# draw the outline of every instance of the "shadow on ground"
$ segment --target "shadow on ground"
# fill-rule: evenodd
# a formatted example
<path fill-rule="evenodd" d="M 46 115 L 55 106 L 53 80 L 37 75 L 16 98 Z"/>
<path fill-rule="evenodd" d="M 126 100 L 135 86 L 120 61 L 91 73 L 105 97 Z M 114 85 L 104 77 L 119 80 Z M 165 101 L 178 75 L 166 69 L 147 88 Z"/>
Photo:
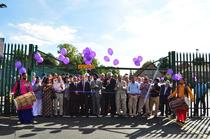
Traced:
<path fill-rule="evenodd" d="M 50 130 L 49 134 L 55 134 L 59 133 L 63 130 L 76 130 L 83 134 L 91 134 L 98 130 L 102 130 L 107 132 L 121 134 L 126 138 L 134 139 L 139 137 L 146 138 L 156 138 L 161 137 L 174 138 L 178 137 L 187 138 L 200 138 L 208 135 L 209 133 L 208 128 L 210 123 L 209 118 L 197 118 L 189 119 L 185 126 L 182 127 L 178 125 L 173 121 L 163 117 L 154 118 L 149 120 L 141 117 L 137 118 L 122 118 L 114 117 L 116 118 L 107 117 L 103 117 L 99 118 L 93 117 L 88 118 L 84 117 L 70 118 L 71 117 L 53 118 L 37 118 L 38 124 L 30 125 L 16 125 L 17 119 L 13 117 L 0 117 L 0 136 L 11 135 L 18 131 L 25 130 L 29 130 L 31 133 L 20 135 L 19 138 L 25 138 L 35 136 L 41 132 Z M 126 133 L 121 130 L 131 130 L 131 133 Z"/>

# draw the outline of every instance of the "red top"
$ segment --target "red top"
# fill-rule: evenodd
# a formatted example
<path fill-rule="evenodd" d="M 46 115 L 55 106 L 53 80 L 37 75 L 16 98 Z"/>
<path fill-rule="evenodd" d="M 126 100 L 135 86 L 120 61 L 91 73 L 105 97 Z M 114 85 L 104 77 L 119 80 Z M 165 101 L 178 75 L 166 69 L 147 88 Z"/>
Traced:
<path fill-rule="evenodd" d="M 32 86 L 30 82 L 26 80 L 20 80 L 20 93 L 21 95 L 25 94 L 29 92 L 33 92 Z M 14 95 L 17 91 L 18 87 L 18 83 L 17 80 L 13 88 L 12 87 L 12 92 Z M 28 109 L 32 108 L 32 105 L 27 105 L 29 106 L 25 106 L 17 109 L 18 110 Z"/>

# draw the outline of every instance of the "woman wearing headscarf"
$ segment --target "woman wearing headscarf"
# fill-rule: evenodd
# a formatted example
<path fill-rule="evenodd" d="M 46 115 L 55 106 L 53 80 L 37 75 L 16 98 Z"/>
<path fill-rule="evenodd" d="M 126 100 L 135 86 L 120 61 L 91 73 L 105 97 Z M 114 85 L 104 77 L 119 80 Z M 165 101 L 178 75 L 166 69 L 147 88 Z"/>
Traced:
<path fill-rule="evenodd" d="M 21 74 L 20 79 L 21 80 L 16 81 L 16 82 L 13 88 L 12 89 L 12 93 L 15 97 L 15 98 L 19 96 L 23 95 L 29 92 L 33 92 L 32 86 L 30 82 L 27 79 L 27 73 L 25 72 Z M 23 106 L 19 108 L 17 108 L 17 112 L 18 116 L 19 119 L 18 124 L 29 124 L 33 123 L 33 122 L 32 105 L 26 105 L 28 106 Z"/>
<path fill-rule="evenodd" d="M 182 77 L 179 81 L 177 86 L 175 90 L 169 97 L 169 98 L 174 97 L 182 99 L 184 99 L 184 97 L 185 97 L 189 98 L 190 96 L 191 101 L 194 101 L 194 97 L 191 90 L 187 84 L 186 84 L 184 79 Z M 180 124 L 185 124 L 187 113 L 189 108 L 184 105 L 183 106 L 183 107 L 175 109 L 175 111 L 177 118 L 177 123 Z"/>

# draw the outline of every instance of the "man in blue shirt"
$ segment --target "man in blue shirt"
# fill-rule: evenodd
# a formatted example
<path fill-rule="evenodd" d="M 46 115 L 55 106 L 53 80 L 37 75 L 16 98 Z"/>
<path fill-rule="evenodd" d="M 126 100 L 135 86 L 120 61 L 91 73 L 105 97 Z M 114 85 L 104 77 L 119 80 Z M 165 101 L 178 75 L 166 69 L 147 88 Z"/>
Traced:
<path fill-rule="evenodd" d="M 208 90 L 207 88 L 207 84 L 204 83 L 198 80 L 198 81 L 195 86 L 194 91 L 195 89 L 196 99 L 195 107 L 195 111 L 194 115 L 197 116 L 198 116 L 198 108 L 200 100 L 203 106 L 203 114 L 200 115 L 205 116 L 206 112 L 205 96 L 205 94 L 206 94 Z"/>
<path fill-rule="evenodd" d="M 137 103 L 139 92 L 139 84 L 140 83 L 136 82 L 136 77 L 134 76 L 131 77 L 131 82 L 128 83 L 128 92 L 127 90 L 128 94 L 128 102 L 129 116 L 132 117 L 136 117 L 137 113 L 136 115 L 137 109 Z"/>

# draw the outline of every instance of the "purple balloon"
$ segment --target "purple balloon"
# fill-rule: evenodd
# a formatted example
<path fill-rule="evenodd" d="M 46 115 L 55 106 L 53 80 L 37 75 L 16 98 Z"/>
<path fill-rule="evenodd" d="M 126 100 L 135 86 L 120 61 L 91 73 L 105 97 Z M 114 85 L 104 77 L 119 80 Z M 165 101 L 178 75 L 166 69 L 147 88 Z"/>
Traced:
<path fill-rule="evenodd" d="M 172 75 L 173 74 L 173 70 L 172 69 L 168 69 L 167 72 L 167 74 Z"/>
<path fill-rule="evenodd" d="M 93 59 L 96 55 L 96 52 L 94 51 L 91 52 L 91 56 Z"/>
<path fill-rule="evenodd" d="M 104 56 L 104 60 L 107 62 L 111 61 L 110 60 L 108 56 Z"/>
<path fill-rule="evenodd" d="M 180 74 L 174 74 L 172 77 L 173 80 L 178 81 L 181 79 L 182 79 L 182 75 Z"/>
<path fill-rule="evenodd" d="M 91 61 L 87 61 L 86 59 L 85 63 L 86 65 L 90 65 L 92 63 L 92 59 Z"/>
<path fill-rule="evenodd" d="M 119 64 L 119 60 L 118 59 L 114 59 L 113 63 L 114 65 L 118 65 Z"/>
<path fill-rule="evenodd" d="M 108 53 L 109 55 L 113 55 L 113 50 L 110 48 L 108 48 Z"/>
<path fill-rule="evenodd" d="M 63 54 L 59 55 L 58 59 L 61 61 L 62 61 L 66 58 L 62 55 Z"/>
<path fill-rule="evenodd" d="M 44 60 L 41 56 L 38 60 L 37 58 L 37 63 L 42 63 Z"/>
<path fill-rule="evenodd" d="M 60 52 L 64 57 L 67 53 L 67 52 L 66 48 L 62 48 L 60 51 Z"/>
<path fill-rule="evenodd" d="M 86 47 L 83 51 L 84 56 L 86 54 L 88 54 L 89 56 L 89 53 L 90 55 L 92 50 L 90 48 Z"/>
<path fill-rule="evenodd" d="M 137 60 L 133 63 L 137 66 L 140 66 L 140 62 Z"/>
<path fill-rule="evenodd" d="M 16 61 L 15 66 L 17 69 L 21 68 L 22 64 L 20 61 Z"/>
<path fill-rule="evenodd" d="M 93 59 L 92 58 L 91 55 L 86 54 L 85 53 L 84 58 L 89 61 Z"/>
<path fill-rule="evenodd" d="M 138 59 L 134 57 L 133 59 L 133 63 L 134 62 Z"/>
<path fill-rule="evenodd" d="M 41 54 L 37 52 L 37 53 L 34 54 L 34 59 L 36 60 L 40 59 L 41 55 Z"/>
<path fill-rule="evenodd" d="M 172 77 L 172 80 L 175 80 L 176 82 L 177 78 L 175 73 Z"/>
<path fill-rule="evenodd" d="M 69 64 L 70 60 L 67 56 L 65 59 L 64 57 L 63 63 L 65 64 Z"/>
<path fill-rule="evenodd" d="M 27 72 L 25 67 L 21 67 L 19 70 L 19 74 L 22 74 Z"/>
<path fill-rule="evenodd" d="M 177 79 L 179 80 L 183 78 L 181 74 L 179 73 L 178 72 Z"/>
<path fill-rule="evenodd" d="M 138 56 L 138 60 L 141 62 L 143 59 L 143 57 L 142 56 Z"/>

